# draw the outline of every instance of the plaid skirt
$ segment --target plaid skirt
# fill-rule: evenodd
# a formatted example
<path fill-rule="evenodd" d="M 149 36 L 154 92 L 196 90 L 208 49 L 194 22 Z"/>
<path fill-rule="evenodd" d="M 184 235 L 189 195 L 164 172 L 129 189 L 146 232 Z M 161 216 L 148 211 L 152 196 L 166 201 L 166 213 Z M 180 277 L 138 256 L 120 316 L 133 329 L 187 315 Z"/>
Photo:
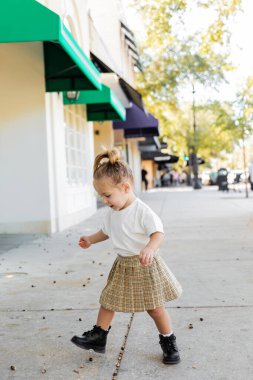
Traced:
<path fill-rule="evenodd" d="M 100 296 L 100 303 L 105 309 L 121 312 L 140 312 L 154 309 L 160 306 L 163 306 L 165 302 L 178 298 L 182 292 L 181 286 L 158 253 L 156 254 L 150 266 L 141 266 L 139 256 L 132 256 L 126 257 L 118 256 L 113 265 L 108 277 L 107 283 Z"/>

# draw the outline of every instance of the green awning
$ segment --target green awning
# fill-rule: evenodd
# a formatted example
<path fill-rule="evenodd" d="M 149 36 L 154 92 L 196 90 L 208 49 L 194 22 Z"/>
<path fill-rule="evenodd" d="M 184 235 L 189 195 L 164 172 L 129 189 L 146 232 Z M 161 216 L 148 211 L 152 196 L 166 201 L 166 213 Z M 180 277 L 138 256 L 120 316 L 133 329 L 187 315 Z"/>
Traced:
<path fill-rule="evenodd" d="M 44 46 L 44 50 L 46 89 L 47 92 L 52 92 L 93 89 L 100 90 L 102 86 L 99 72 L 77 43 L 70 32 L 61 21 L 60 17 L 55 13 L 34 0 L 7 0 L 0 3 L 0 43 L 35 42 L 42 42 Z"/>
<path fill-rule="evenodd" d="M 119 120 L 124 121 L 126 117 L 126 113 L 125 109 L 111 89 L 104 85 L 102 85 L 102 91 L 81 91 L 77 100 L 72 100 L 68 99 L 66 93 L 64 93 L 64 105 L 75 104 L 87 104 L 87 117 L 88 121 L 98 121 L 115 120 Z"/>

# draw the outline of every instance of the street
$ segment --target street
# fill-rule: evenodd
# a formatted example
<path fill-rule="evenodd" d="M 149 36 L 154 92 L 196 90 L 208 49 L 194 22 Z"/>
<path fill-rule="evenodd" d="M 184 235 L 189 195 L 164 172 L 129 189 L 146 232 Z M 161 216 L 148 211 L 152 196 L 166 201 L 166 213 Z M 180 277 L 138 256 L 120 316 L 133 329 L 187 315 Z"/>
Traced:
<path fill-rule="evenodd" d="M 117 314 L 108 337 L 106 355 L 97 354 L 79 349 L 69 342 L 74 334 L 79 335 L 92 328 L 96 321 L 99 294 L 105 284 L 108 273 L 114 260 L 109 241 L 93 246 L 88 251 L 81 250 L 78 245 L 79 235 L 94 233 L 99 227 L 106 208 L 100 208 L 96 214 L 73 228 L 51 236 L 37 236 L 24 238 L 1 236 L 0 241 L 2 247 L 0 255 L 1 313 L 0 335 L 1 339 L 0 357 L 1 379 L 35 380 L 39 379 L 132 380 L 166 379 L 181 380 L 247 380 L 253 378 L 253 266 L 253 195 L 246 199 L 243 192 L 219 193 L 216 187 L 207 187 L 197 191 L 187 187 L 156 189 L 143 193 L 141 197 L 161 217 L 165 227 L 166 238 L 161 250 L 162 256 L 183 286 L 183 296 L 167 305 L 180 351 L 181 363 L 173 366 L 166 366 L 161 362 L 162 352 L 159 344 L 158 333 L 152 320 L 146 313 L 136 313 L 131 320 L 131 314 Z"/>

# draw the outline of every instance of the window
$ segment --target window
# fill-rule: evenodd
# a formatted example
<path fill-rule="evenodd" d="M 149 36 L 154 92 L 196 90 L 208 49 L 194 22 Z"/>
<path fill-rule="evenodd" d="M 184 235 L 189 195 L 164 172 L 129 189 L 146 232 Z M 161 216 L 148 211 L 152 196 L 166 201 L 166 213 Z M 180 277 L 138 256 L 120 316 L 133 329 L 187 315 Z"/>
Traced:
<path fill-rule="evenodd" d="M 65 138 L 66 162 L 66 174 L 67 180 L 70 185 L 82 186 L 87 183 L 88 179 L 88 153 L 87 132 L 86 128 L 85 128 L 87 124 L 85 111 L 83 106 L 72 105 L 70 106 L 64 106 Z"/>

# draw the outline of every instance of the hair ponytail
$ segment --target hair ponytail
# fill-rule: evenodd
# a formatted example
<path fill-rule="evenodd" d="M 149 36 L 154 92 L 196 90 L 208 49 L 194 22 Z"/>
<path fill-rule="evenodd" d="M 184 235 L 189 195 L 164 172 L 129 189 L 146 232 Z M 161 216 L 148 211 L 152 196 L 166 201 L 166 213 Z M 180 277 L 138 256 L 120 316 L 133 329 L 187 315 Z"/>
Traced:
<path fill-rule="evenodd" d="M 96 156 L 94 163 L 93 170 L 93 178 L 96 180 L 106 176 L 112 179 L 115 184 L 129 180 L 133 183 L 133 176 L 132 171 L 127 163 L 121 159 L 119 151 L 115 148 L 106 151 Z"/>

